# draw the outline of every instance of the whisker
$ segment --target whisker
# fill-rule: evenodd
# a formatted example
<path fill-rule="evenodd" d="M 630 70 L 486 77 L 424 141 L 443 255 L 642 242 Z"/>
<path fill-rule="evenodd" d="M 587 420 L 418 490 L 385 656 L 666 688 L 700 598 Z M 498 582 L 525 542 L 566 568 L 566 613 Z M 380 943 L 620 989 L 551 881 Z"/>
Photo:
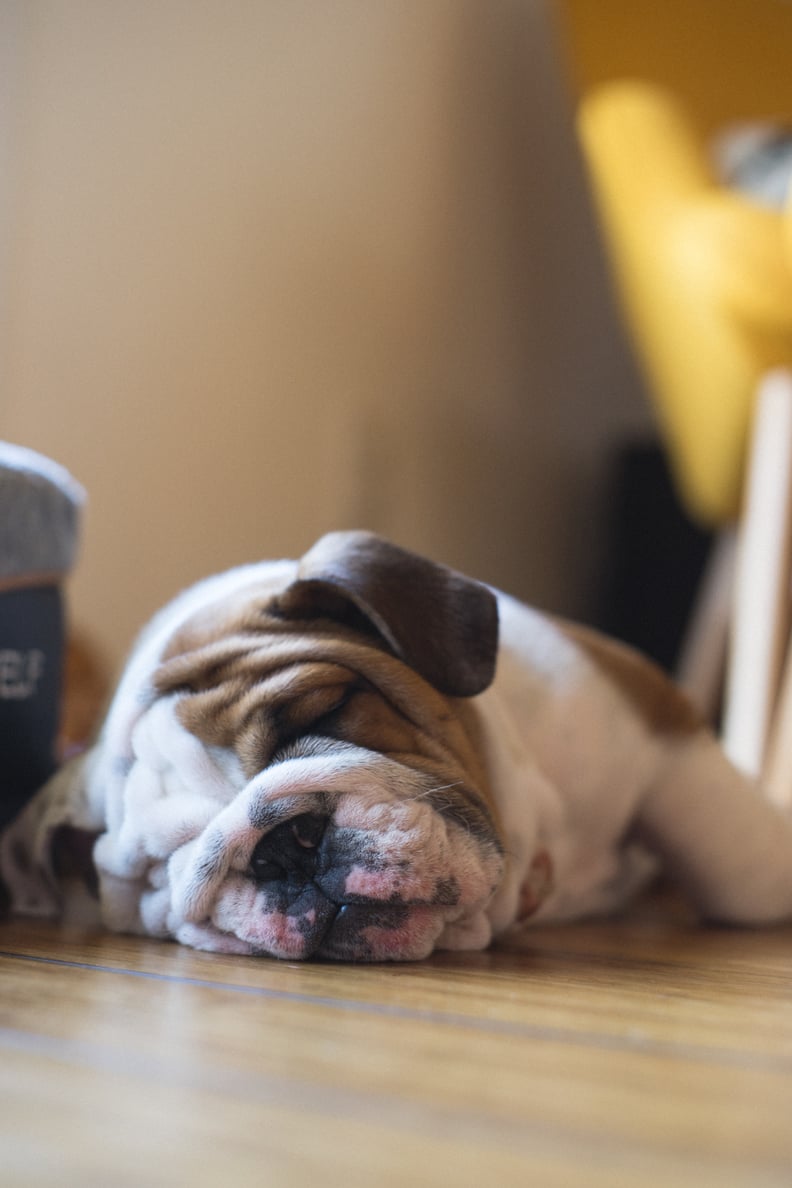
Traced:
<path fill-rule="evenodd" d="M 417 792 L 410 798 L 414 800 L 422 799 L 440 792 L 463 786 L 463 781 L 459 780 L 454 782 L 429 788 Z"/>

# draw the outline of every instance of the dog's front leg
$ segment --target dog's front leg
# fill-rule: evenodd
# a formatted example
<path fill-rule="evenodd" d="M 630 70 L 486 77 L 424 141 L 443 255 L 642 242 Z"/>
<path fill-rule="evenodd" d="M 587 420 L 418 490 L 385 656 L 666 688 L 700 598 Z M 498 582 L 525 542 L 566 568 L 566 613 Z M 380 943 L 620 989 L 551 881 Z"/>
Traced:
<path fill-rule="evenodd" d="M 656 850 L 705 918 L 727 923 L 764 924 L 792 919 L 792 820 L 764 798 L 759 786 L 731 766 L 714 737 L 704 731 L 669 744 L 668 755 L 657 780 L 640 806 L 637 824 L 648 842 Z"/>

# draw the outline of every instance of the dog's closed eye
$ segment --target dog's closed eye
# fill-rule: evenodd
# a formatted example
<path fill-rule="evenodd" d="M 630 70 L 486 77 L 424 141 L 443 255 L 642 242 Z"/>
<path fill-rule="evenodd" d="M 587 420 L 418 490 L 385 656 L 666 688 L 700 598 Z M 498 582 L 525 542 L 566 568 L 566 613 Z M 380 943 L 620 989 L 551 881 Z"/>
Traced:
<path fill-rule="evenodd" d="M 331 732 L 339 715 L 362 689 L 361 682 L 350 681 L 345 683 L 324 687 L 299 696 L 281 707 L 276 718 L 276 731 L 281 747 L 304 735 L 318 736 Z"/>

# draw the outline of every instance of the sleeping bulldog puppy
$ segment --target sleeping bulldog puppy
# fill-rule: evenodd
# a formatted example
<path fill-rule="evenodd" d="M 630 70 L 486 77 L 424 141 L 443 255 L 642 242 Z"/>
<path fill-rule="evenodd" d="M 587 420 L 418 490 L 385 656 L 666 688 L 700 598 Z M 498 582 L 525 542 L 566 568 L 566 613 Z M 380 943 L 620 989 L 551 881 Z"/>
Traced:
<path fill-rule="evenodd" d="M 618 909 L 662 866 L 675 875 L 704 918 L 754 924 L 792 918 L 792 823 L 731 766 L 680 692 L 643 657 L 592 632 L 563 623 L 367 532 L 325 535 L 300 561 L 263 562 L 211 578 L 182 594 L 156 616 L 137 642 L 96 745 L 47 784 L 1 839 L 0 871 L 18 913 L 56 914 L 74 890 L 74 872 L 94 878 L 102 920 L 110 929 L 141 932 L 220 952 L 350 960 L 420 959 L 437 949 L 476 949 L 530 922 L 556 921 Z"/>

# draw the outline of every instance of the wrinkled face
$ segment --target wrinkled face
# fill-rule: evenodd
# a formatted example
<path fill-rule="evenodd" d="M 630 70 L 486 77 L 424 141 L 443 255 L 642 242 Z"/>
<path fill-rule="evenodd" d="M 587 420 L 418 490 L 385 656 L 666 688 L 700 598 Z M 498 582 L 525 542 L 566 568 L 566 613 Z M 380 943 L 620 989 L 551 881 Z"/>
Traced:
<path fill-rule="evenodd" d="M 502 875 L 503 857 L 490 812 L 464 761 L 465 745 L 449 701 L 428 689 L 397 660 L 358 644 L 368 675 L 348 663 L 356 648 L 343 644 L 344 665 L 328 657 L 316 661 L 312 642 L 303 640 L 253 654 L 248 646 L 231 660 L 218 661 L 216 649 L 192 664 L 187 684 L 182 659 L 161 683 L 163 693 L 137 721 L 124 796 L 125 818 L 117 840 L 106 834 L 95 851 L 100 874 L 119 869 L 118 842 L 129 852 L 149 854 L 145 868 L 138 867 L 138 913 L 146 931 L 169 934 L 194 947 L 295 959 L 318 957 L 362 961 L 425 958 L 434 948 L 481 949 L 491 938 L 485 910 Z"/>
<path fill-rule="evenodd" d="M 190 943 L 296 959 L 315 956 L 349 960 L 418 959 L 438 948 L 480 948 L 490 940 L 484 909 L 500 877 L 501 857 L 492 830 L 478 809 L 463 813 L 435 808 L 446 790 L 404 765 L 347 744 L 308 739 L 300 748 L 304 753 L 280 761 L 256 778 L 226 814 L 219 814 L 191 853 L 185 853 L 174 883 L 175 899 L 185 918 L 178 938 Z"/>

